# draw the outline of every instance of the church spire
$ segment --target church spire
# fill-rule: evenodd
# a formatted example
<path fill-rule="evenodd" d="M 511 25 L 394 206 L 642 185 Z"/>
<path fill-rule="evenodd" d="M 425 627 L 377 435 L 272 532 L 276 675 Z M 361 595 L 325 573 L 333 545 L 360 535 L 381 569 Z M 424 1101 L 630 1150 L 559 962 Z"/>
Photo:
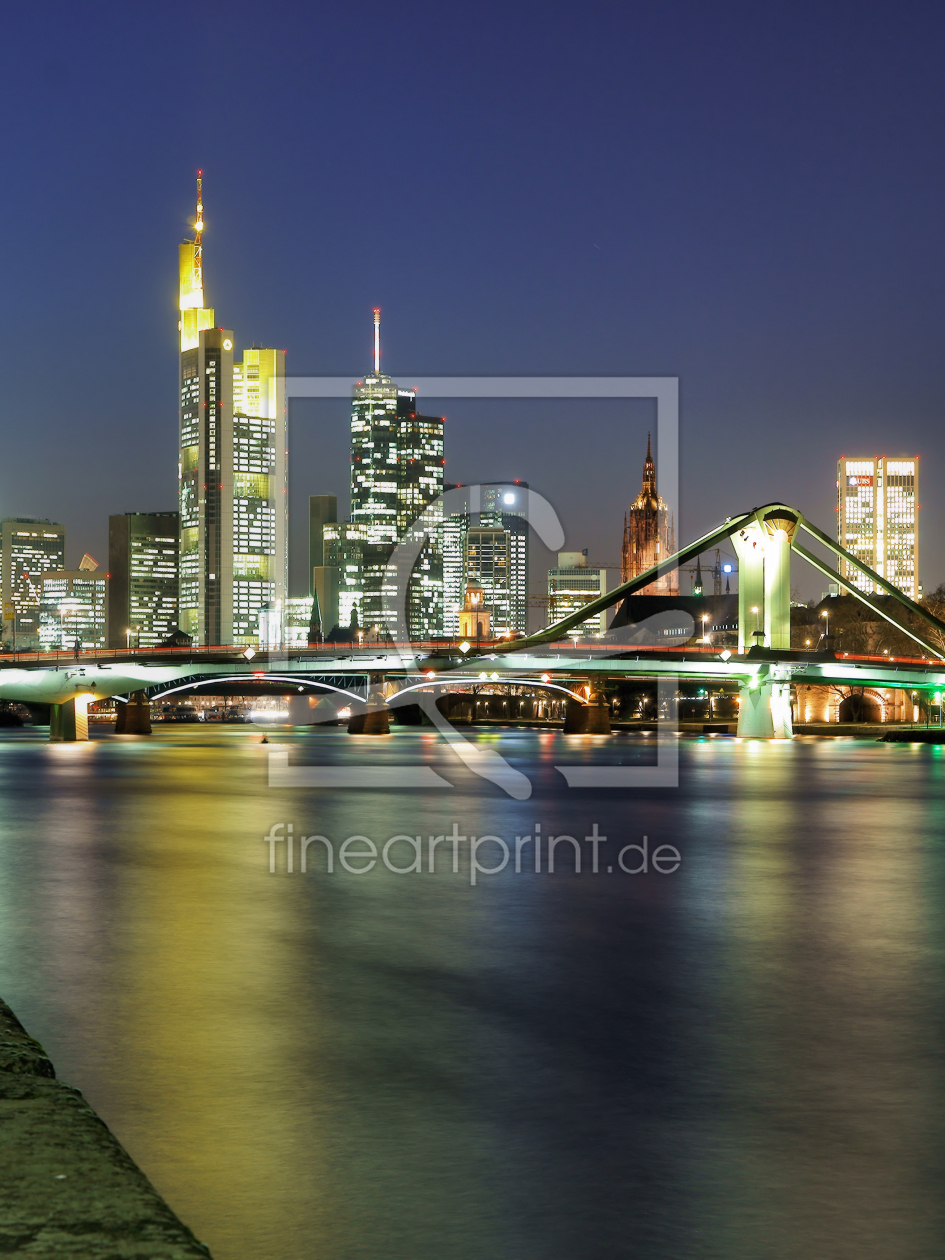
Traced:
<path fill-rule="evenodd" d="M 656 478 L 654 461 L 652 457 L 651 442 L 651 434 L 648 433 L 647 453 L 644 467 L 642 489 L 641 494 L 646 497 L 656 497 Z"/>

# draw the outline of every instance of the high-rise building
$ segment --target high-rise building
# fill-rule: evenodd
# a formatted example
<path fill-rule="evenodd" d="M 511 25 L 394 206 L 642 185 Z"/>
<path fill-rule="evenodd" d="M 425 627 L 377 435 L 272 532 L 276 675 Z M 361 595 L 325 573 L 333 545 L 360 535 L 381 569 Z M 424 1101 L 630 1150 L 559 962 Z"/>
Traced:
<path fill-rule="evenodd" d="M 395 545 L 408 537 L 411 525 L 442 492 L 444 456 L 443 418 L 417 414 L 415 391 L 400 388 L 380 371 L 379 310 L 375 310 L 375 370 L 354 386 L 351 417 L 351 523 L 364 529 L 362 626 L 383 633 L 392 630 L 385 608 L 385 596 L 391 601 L 398 593 L 386 566 Z M 435 530 L 420 553 L 408 594 L 408 628 L 412 640 L 423 640 L 441 632 L 442 624 L 442 562 L 439 537 Z"/>
<path fill-rule="evenodd" d="M 154 647 L 166 640 L 178 627 L 179 538 L 180 518 L 178 511 L 157 513 L 128 513 L 109 517 L 108 647 L 125 648 L 130 630 L 133 641 L 144 647 Z"/>
<path fill-rule="evenodd" d="M 554 624 L 572 613 L 578 612 L 584 605 L 606 593 L 607 581 L 607 569 L 587 566 L 587 549 L 577 552 L 558 552 L 558 566 L 548 571 L 549 625 Z M 582 622 L 572 629 L 580 631 L 583 636 L 605 634 L 607 613 L 604 611 Z"/>
<path fill-rule="evenodd" d="M 528 583 L 528 525 L 524 517 L 516 514 L 515 509 L 524 506 L 528 488 L 525 482 L 483 484 L 479 491 L 479 510 L 445 517 L 441 525 L 444 598 L 444 633 L 453 638 L 459 633 L 459 612 L 464 606 L 466 583 L 471 580 L 483 585 L 485 603 L 491 610 L 491 627 L 494 634 L 527 633 Z"/>
<path fill-rule="evenodd" d="M 873 570 L 912 599 L 922 598 L 919 577 L 918 486 L 919 457 L 844 457 L 838 461 L 838 542 L 862 563 Z M 841 574 L 865 593 L 874 593 L 876 585 L 845 560 L 841 560 Z"/>
<path fill-rule="evenodd" d="M 199 174 L 195 239 L 180 245 L 180 628 L 202 644 L 255 644 L 260 642 L 260 612 L 266 611 L 266 641 L 273 643 L 273 626 L 282 611 L 287 591 L 287 443 L 284 352 L 273 349 L 248 348 L 235 363 L 233 332 L 214 326 L 214 310 L 204 307 L 202 244 L 203 219 L 202 178 Z"/>
<path fill-rule="evenodd" d="M 2 637 L 4 646 L 20 648 L 39 647 L 41 589 L 41 575 L 51 570 L 63 570 L 65 562 L 65 531 L 62 525 L 45 519 L 23 518 L 8 518 L 0 521 L 0 595 L 2 599 Z"/>
<path fill-rule="evenodd" d="M 41 576 L 41 586 L 39 639 L 41 647 L 47 650 L 97 649 L 106 647 L 108 574 L 81 568 L 77 570 L 48 571 Z M 131 646 L 135 646 L 135 639 L 130 637 Z"/>
<path fill-rule="evenodd" d="M 641 490 L 625 515 L 621 565 L 621 582 L 626 582 L 651 568 L 675 552 L 674 522 L 666 504 L 657 491 L 656 474 L 649 436 Z M 674 570 L 644 587 L 637 593 L 651 595 L 678 595 L 678 572 Z"/>
<path fill-rule="evenodd" d="M 364 579 L 364 554 L 367 543 L 367 529 L 364 525 L 347 522 L 330 522 L 323 526 L 323 565 L 313 568 L 313 581 L 318 598 L 324 631 L 327 636 L 335 626 L 363 625 Z"/>

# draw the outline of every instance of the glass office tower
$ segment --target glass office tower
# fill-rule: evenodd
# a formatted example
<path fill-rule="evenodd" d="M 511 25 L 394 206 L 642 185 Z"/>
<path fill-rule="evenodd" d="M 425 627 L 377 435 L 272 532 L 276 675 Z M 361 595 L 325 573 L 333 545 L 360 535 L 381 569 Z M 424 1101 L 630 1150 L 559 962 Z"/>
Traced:
<path fill-rule="evenodd" d="M 165 641 L 178 627 L 179 541 L 180 516 L 178 512 L 128 513 L 109 517 L 108 647 L 125 648 L 130 637 L 142 647 L 154 647 Z"/>
<path fill-rule="evenodd" d="M 922 597 L 919 579 L 918 484 L 919 457 L 843 457 L 838 463 L 838 542 L 860 561 L 915 601 Z M 865 593 L 874 593 L 877 585 L 844 559 L 841 563 L 841 574 Z"/>
<path fill-rule="evenodd" d="M 443 491 L 444 419 L 420 415 L 416 409 L 416 391 L 401 388 L 379 370 L 379 311 L 375 311 L 375 370 L 354 386 L 351 416 L 351 523 L 364 531 L 361 625 L 373 634 L 382 635 L 391 631 L 384 609 L 385 599 L 394 600 L 398 592 L 386 565 L 397 543 L 408 538 L 412 524 Z M 408 593 L 407 618 L 411 640 L 427 640 L 441 632 L 443 623 L 442 595 L 443 581 L 439 531 L 435 529 L 419 555 Z"/>

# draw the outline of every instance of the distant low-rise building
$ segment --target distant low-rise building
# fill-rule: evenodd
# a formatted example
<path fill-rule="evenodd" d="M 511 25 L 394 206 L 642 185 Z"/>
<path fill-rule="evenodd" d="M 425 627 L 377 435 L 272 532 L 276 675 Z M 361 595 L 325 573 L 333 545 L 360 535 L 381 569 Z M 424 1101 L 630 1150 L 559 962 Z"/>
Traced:
<path fill-rule="evenodd" d="M 40 646 L 46 650 L 71 650 L 77 647 L 83 650 L 105 648 L 107 641 L 107 574 L 87 569 L 50 571 L 41 576 L 41 590 L 39 638 Z"/>
<path fill-rule="evenodd" d="M 589 567 L 587 563 L 587 548 L 577 552 L 558 552 L 558 567 L 548 570 L 548 621 L 551 625 L 580 610 L 586 604 L 606 593 L 607 585 L 607 570 L 602 568 Z M 598 635 L 606 632 L 608 611 L 605 610 L 575 626 L 574 631 L 580 630 L 582 635 Z"/>

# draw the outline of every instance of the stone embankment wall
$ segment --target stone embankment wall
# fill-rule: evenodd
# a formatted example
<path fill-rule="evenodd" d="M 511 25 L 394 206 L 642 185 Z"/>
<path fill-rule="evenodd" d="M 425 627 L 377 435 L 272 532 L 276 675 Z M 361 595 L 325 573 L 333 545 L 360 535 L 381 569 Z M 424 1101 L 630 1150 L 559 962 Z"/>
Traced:
<path fill-rule="evenodd" d="M 0 1255 L 43 1260 L 206 1260 L 211 1254 L 181 1223 L 80 1093 L 56 1079 L 53 1065 L 37 1041 L 29 1036 L 9 1008 L 0 1000 Z"/>

